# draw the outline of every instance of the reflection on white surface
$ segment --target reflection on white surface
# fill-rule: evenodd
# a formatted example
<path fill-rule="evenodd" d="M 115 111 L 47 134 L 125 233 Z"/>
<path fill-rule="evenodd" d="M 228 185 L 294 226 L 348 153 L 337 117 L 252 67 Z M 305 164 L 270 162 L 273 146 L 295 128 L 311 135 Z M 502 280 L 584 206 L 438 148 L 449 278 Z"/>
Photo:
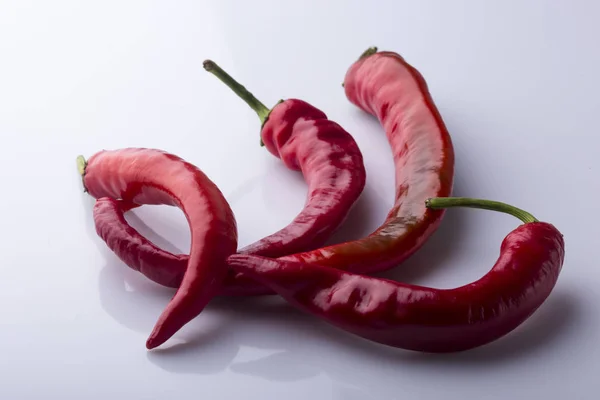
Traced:
<path fill-rule="evenodd" d="M 181 399 L 280 399 L 417 399 L 594 398 L 600 348 L 596 345 L 600 323 L 597 309 L 600 278 L 596 253 L 600 227 L 593 223 L 600 193 L 597 122 L 600 58 L 597 48 L 599 3 L 582 1 L 381 1 L 371 5 L 361 1 L 298 2 L 256 1 L 99 2 L 0 1 L 0 168 L 2 223 L 0 246 L 0 399 L 164 398 L 166 393 Z M 513 203 L 554 224 L 565 234 L 567 257 L 555 292 L 529 321 L 512 334 L 488 346 L 461 354 L 435 356 L 399 351 L 360 340 L 288 307 L 277 299 L 218 299 L 161 350 L 146 352 L 144 340 L 173 292 L 155 285 L 120 263 L 96 236 L 92 223 L 92 200 L 83 193 L 74 162 L 76 155 L 129 146 L 157 147 L 177 154 L 202 168 L 230 200 L 239 224 L 240 246 L 278 230 L 293 218 L 304 204 L 306 189 L 303 179 L 257 145 L 259 123 L 253 111 L 201 67 L 204 58 L 213 58 L 269 106 L 281 98 L 299 97 L 319 107 L 354 136 L 364 154 L 368 184 L 349 221 L 330 241 L 350 240 L 368 233 L 382 221 L 393 199 L 393 164 L 384 133 L 375 121 L 349 104 L 339 86 L 349 65 L 366 48 L 373 45 L 400 52 L 423 73 L 452 136 L 456 152 L 456 194 L 490 198 Z M 450 210 L 437 234 L 410 260 L 384 276 L 439 287 L 457 286 L 481 276 L 497 257 L 500 241 L 517 224 L 511 217 L 470 210 Z M 190 248 L 186 222 L 176 209 L 145 207 L 127 216 L 131 222 L 163 247 L 177 252 Z"/>

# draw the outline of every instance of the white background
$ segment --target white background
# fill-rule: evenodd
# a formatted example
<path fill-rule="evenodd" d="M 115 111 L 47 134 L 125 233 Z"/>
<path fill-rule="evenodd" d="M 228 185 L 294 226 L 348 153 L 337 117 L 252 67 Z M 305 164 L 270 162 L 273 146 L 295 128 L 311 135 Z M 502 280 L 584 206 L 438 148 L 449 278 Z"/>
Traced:
<path fill-rule="evenodd" d="M 0 246 L 0 399 L 124 399 L 248 399 L 465 399 L 595 399 L 600 387 L 599 244 L 600 54 L 598 50 L 600 3 L 592 1 L 239 1 L 101 1 L 0 1 L 0 180 L 2 184 Z M 354 135 L 365 156 L 369 182 L 348 223 L 334 240 L 357 238 L 379 225 L 393 201 L 393 162 L 384 134 L 377 122 L 349 104 L 340 85 L 347 69 L 362 51 L 372 45 L 400 53 L 424 75 L 452 135 L 456 153 L 456 194 L 508 201 L 557 226 L 566 236 L 566 261 L 556 289 L 539 311 L 518 330 L 493 344 L 468 352 L 450 355 L 426 355 L 389 348 L 358 339 L 287 307 L 276 299 L 217 300 L 160 351 L 146 352 L 144 340 L 173 292 L 153 284 L 118 261 L 95 235 L 91 215 L 92 199 L 83 193 L 74 160 L 79 153 L 88 156 L 99 150 L 135 146 L 163 148 L 200 166 L 222 189 L 237 216 L 241 246 L 281 228 L 303 207 L 306 188 L 302 179 L 258 145 L 259 121 L 250 109 L 201 67 L 204 58 L 213 58 L 268 105 L 289 97 L 305 98 Z M 494 263 L 502 238 L 520 222 L 511 217 L 486 211 L 450 210 L 439 231 L 417 255 L 387 275 L 409 282 L 447 288 L 467 283 L 482 276 Z M 128 216 L 133 225 L 170 251 L 189 251 L 189 234 L 181 212 L 169 207 L 146 207 Z"/>

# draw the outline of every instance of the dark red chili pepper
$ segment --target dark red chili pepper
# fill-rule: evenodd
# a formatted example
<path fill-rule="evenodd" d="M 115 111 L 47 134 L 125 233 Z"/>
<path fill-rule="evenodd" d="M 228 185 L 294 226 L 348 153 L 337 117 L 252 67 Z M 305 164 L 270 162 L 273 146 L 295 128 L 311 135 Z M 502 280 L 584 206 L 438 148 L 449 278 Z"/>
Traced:
<path fill-rule="evenodd" d="M 429 207 L 436 208 L 463 206 L 489 209 L 511 213 L 526 222 L 508 234 L 502 243 L 500 256 L 491 271 L 476 282 L 454 289 L 436 289 L 354 274 L 318 265 L 271 259 L 247 255 L 232 255 L 228 260 L 230 266 L 271 288 L 293 305 L 347 331 L 373 341 L 400 348 L 428 352 L 449 352 L 465 350 L 486 344 L 508 333 L 525 321 L 546 299 L 556 284 L 564 259 L 564 243 L 562 235 L 553 225 L 537 221 L 532 215 L 506 204 L 484 200 L 457 198 L 440 198 L 429 201 Z"/>
<path fill-rule="evenodd" d="M 160 317 L 147 341 L 146 346 L 150 349 L 161 345 L 183 326 L 198 315 L 219 289 L 227 272 L 226 257 L 235 252 L 237 245 L 237 230 L 233 213 L 219 189 L 204 173 L 194 166 L 178 157 L 159 150 L 130 148 L 96 153 L 86 162 L 82 157 L 78 158 L 78 163 L 86 191 L 96 198 L 110 197 L 116 199 L 121 199 L 128 204 L 163 204 L 177 206 L 183 211 L 189 223 L 191 234 L 191 249 L 186 271 L 178 290 Z M 98 207 L 108 204 L 106 200 L 100 199 Z"/>
<path fill-rule="evenodd" d="M 215 63 L 207 59 L 203 64 L 205 69 L 214 75 L 229 87 L 257 113 L 261 121 L 261 145 L 265 144 L 268 151 L 282 160 L 289 169 L 301 171 L 308 185 L 308 193 L 305 207 L 287 227 L 238 251 L 242 253 L 276 257 L 317 248 L 322 245 L 345 219 L 349 211 L 364 189 L 366 177 L 362 154 L 353 138 L 337 123 L 328 119 L 325 113 L 302 100 L 294 99 L 282 100 L 270 110 Z"/>
<path fill-rule="evenodd" d="M 447 197 L 451 193 L 454 171 L 454 152 L 450 137 L 421 74 L 396 53 L 384 52 L 379 53 L 373 48 L 368 50 L 350 67 L 345 80 L 345 91 L 349 100 L 364 110 L 377 116 L 384 127 L 393 152 L 396 170 L 396 193 L 394 206 L 381 226 L 366 238 L 283 257 L 284 260 L 305 262 L 337 268 L 358 273 L 368 273 L 385 270 L 397 265 L 416 251 L 438 227 L 443 216 L 443 210 L 433 210 L 425 208 L 425 199 L 432 197 Z M 268 290 L 243 274 L 231 272 L 225 280 L 224 294 L 269 294 Z M 280 123 L 273 111 L 263 128 L 263 137 L 268 147 L 287 136 L 276 136 L 276 130 L 271 131 L 269 124 Z M 160 268 L 163 258 L 168 262 L 169 254 L 155 247 L 148 251 L 156 256 L 156 268 Z M 132 254 L 145 250 L 136 246 L 140 239 L 135 237 L 127 248 Z M 249 101 L 250 105 L 264 115 L 267 111 Z M 135 264 L 129 264 L 132 268 L 139 269 Z M 125 231 L 124 226 L 114 230 Z M 112 219 L 118 223 L 118 218 Z"/>

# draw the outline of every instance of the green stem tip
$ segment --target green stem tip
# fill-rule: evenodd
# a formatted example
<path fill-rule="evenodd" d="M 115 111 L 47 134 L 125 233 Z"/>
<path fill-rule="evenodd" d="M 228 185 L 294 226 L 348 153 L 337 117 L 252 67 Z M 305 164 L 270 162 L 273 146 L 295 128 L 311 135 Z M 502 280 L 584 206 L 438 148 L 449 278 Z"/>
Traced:
<path fill-rule="evenodd" d="M 496 201 L 462 197 L 439 197 L 426 200 L 426 207 L 433 209 L 442 209 L 456 207 L 462 207 L 482 209 L 501 212 L 512 215 L 525 223 L 538 222 L 538 221 L 533 215 L 528 212 L 508 204 Z"/>
<path fill-rule="evenodd" d="M 378 49 L 376 46 L 371 46 L 373 47 L 370 47 L 362 53 L 358 59 L 358 61 L 359 61 L 376 53 L 377 53 Z M 341 85 L 343 87 L 345 87 L 345 83 L 343 81 Z"/>
<path fill-rule="evenodd" d="M 366 50 L 360 55 L 359 60 L 363 59 L 377 53 L 378 49 L 377 47 L 373 46 L 374 47 L 370 47 Z"/>
<path fill-rule="evenodd" d="M 87 162 L 85 158 L 81 155 L 79 155 L 76 159 L 76 163 L 78 171 L 81 177 L 83 188 L 84 186 L 84 192 L 87 192 L 87 188 L 85 186 L 84 177 L 86 172 Z"/>
<path fill-rule="evenodd" d="M 226 85 L 243 100 L 256 112 L 262 124 L 264 124 L 268 117 L 270 110 L 242 85 L 238 82 L 212 60 L 204 60 L 203 65 L 204 69 L 214 75 Z M 261 146 L 263 144 L 261 139 Z"/>
<path fill-rule="evenodd" d="M 80 175 L 83 176 L 85 175 L 85 170 L 87 166 L 87 162 L 85 158 L 81 155 L 79 155 L 76 159 L 77 168 Z"/>

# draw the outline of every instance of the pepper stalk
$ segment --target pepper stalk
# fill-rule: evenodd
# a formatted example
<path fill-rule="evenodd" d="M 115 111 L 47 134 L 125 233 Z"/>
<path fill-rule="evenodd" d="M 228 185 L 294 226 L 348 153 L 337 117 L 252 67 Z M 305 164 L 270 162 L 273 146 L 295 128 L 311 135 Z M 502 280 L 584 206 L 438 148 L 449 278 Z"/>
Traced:
<path fill-rule="evenodd" d="M 462 197 L 439 197 L 426 200 L 426 207 L 433 209 L 442 209 L 456 207 L 462 207 L 482 209 L 506 213 L 511 215 L 519 219 L 524 223 L 539 222 L 533 215 L 528 212 L 508 204 L 496 201 L 481 199 Z"/>
<path fill-rule="evenodd" d="M 250 108 L 256 112 L 261 122 L 261 128 L 267 120 L 271 110 L 267 107 L 242 85 L 238 82 L 212 60 L 204 60 L 203 65 L 204 69 L 214 75 L 226 85 L 243 100 L 250 106 Z M 260 145 L 265 146 L 261 136 Z"/>

